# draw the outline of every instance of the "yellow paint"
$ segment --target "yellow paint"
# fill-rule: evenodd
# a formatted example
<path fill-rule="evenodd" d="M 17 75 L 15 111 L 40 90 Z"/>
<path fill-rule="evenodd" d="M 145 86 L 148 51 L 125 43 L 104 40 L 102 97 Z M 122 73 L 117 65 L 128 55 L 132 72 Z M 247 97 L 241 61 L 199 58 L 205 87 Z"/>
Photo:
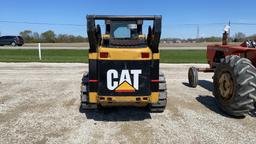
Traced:
<path fill-rule="evenodd" d="M 144 102 L 138 103 L 133 103 L 135 102 L 131 103 L 126 103 L 128 102 L 120 103 L 111 103 L 103 102 L 99 104 L 104 107 L 122 106 L 131 106 L 140 107 L 144 107 L 148 105 L 149 104 Z"/>
<path fill-rule="evenodd" d="M 97 59 L 97 53 L 89 53 L 89 59 Z"/>
<path fill-rule="evenodd" d="M 159 92 L 152 92 L 151 95 L 150 99 L 151 103 L 157 103 L 159 99 Z"/>
<path fill-rule="evenodd" d="M 157 103 L 159 98 L 159 92 L 153 92 L 152 91 L 151 96 L 98 96 L 96 92 L 89 92 L 89 102 L 92 103 L 99 103 L 103 106 L 145 106 L 150 103 Z M 139 101 L 135 98 L 140 98 L 140 100 Z M 111 100 L 111 101 L 109 100 L 110 98 Z"/>
<path fill-rule="evenodd" d="M 141 39 L 145 39 L 146 38 L 145 35 L 138 35 L 138 38 Z"/>
<path fill-rule="evenodd" d="M 109 48 L 101 47 L 97 50 L 99 51 L 94 53 L 89 53 L 89 59 L 92 59 L 97 60 L 95 59 L 104 60 L 147 60 L 156 59 L 160 59 L 160 55 L 161 54 L 157 53 L 152 54 L 151 50 L 147 47 L 148 48 Z M 109 57 L 107 58 L 100 58 L 98 53 L 100 53 L 101 52 L 107 52 L 109 53 Z M 142 52 L 149 53 L 149 58 L 141 58 L 141 54 Z"/>
<path fill-rule="evenodd" d="M 140 102 L 144 102 L 149 103 L 150 101 L 150 97 L 148 96 L 99 96 L 99 99 L 100 103 L 103 102 L 110 102 L 108 101 L 108 98 L 111 98 L 111 101 L 109 101 L 113 103 L 117 102 L 115 103 L 129 103 Z M 137 101 L 136 98 L 140 98 L 140 101 Z M 104 98 L 102 101 L 101 98 Z M 144 101 L 143 98 L 146 98 Z"/>
<path fill-rule="evenodd" d="M 116 105 L 125 105 L 142 104 L 140 105 L 152 103 L 157 103 L 159 99 L 159 92 L 153 92 L 152 91 L 151 96 L 99 96 L 99 98 L 98 99 L 100 104 L 107 105 L 111 105 L 109 106 Z M 140 101 L 136 100 L 136 98 L 140 98 Z M 110 99 L 112 100 L 109 100 Z"/>
<path fill-rule="evenodd" d="M 97 92 L 89 92 L 89 102 L 92 103 L 97 103 Z"/>
<path fill-rule="evenodd" d="M 98 49 L 98 53 L 103 52 L 108 52 L 109 55 L 108 58 L 100 58 L 98 54 L 98 59 L 101 60 L 151 60 L 152 58 L 152 53 L 150 49 L 151 48 L 145 47 L 147 48 L 111 48 L 101 47 Z M 141 55 L 143 53 L 149 53 L 149 58 L 142 58 Z"/>
<path fill-rule="evenodd" d="M 126 81 L 124 82 L 115 89 L 115 91 L 135 91 L 135 88 L 134 88 Z"/>
<path fill-rule="evenodd" d="M 160 53 L 154 53 L 153 55 L 153 59 L 160 59 Z"/>
<path fill-rule="evenodd" d="M 109 39 L 110 37 L 110 35 L 108 34 L 103 34 L 102 37 L 104 39 Z"/>
<path fill-rule="evenodd" d="M 98 97 L 97 92 L 89 92 L 89 102 L 92 103 L 99 103 L 97 102 L 101 103 L 108 102 L 108 98 L 111 98 L 111 102 L 114 103 L 137 103 L 135 102 L 144 103 L 142 102 L 147 103 L 157 103 L 159 99 L 159 92 L 153 92 L 152 91 L 151 96 L 99 96 Z M 137 101 L 136 98 L 140 98 L 140 101 Z M 104 99 L 101 99 L 102 98 Z"/>

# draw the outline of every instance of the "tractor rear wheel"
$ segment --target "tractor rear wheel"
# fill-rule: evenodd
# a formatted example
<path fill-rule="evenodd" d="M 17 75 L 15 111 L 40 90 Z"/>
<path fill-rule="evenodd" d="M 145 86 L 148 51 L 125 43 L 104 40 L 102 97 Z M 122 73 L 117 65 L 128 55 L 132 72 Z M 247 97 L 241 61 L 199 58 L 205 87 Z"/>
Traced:
<path fill-rule="evenodd" d="M 150 112 L 163 112 L 165 109 L 167 102 L 167 89 L 165 77 L 163 73 L 162 72 L 159 76 L 159 99 L 158 103 L 152 104 L 149 105 L 149 108 Z"/>
<path fill-rule="evenodd" d="M 224 61 L 217 66 L 213 79 L 214 85 L 214 89 L 213 93 L 221 109 L 226 113 L 232 116 L 239 117 L 243 117 L 255 110 L 256 98 L 256 70 L 255 68 L 248 59 L 232 55 L 233 56 L 227 56 Z"/>
<path fill-rule="evenodd" d="M 87 73 L 86 72 L 83 76 L 81 86 L 81 108 L 84 110 L 96 110 L 98 108 L 97 105 L 97 104 L 88 103 L 90 102 L 87 100 L 89 100 L 88 96 L 89 92 L 88 85 L 89 77 Z"/>
<path fill-rule="evenodd" d="M 197 87 L 198 83 L 198 72 L 196 68 L 194 67 L 190 67 L 188 73 L 189 86 L 194 88 Z"/>

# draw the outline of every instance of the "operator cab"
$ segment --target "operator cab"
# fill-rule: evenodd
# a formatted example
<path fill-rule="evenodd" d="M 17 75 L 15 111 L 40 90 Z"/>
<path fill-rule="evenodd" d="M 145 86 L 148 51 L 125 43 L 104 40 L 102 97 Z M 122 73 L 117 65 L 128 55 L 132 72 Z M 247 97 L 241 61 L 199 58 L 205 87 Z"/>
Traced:
<path fill-rule="evenodd" d="M 104 36 L 103 37 L 102 45 L 105 47 L 112 47 L 110 48 L 121 47 L 147 47 L 147 42 L 144 35 L 142 33 L 142 20 L 126 21 L 110 20 L 106 20 L 106 32 Z"/>
<path fill-rule="evenodd" d="M 90 45 L 90 51 L 96 52 L 96 49 L 101 46 L 103 47 L 116 48 L 144 48 L 148 47 L 154 52 L 158 52 L 158 48 L 160 40 L 161 30 L 161 16 L 100 16 L 88 15 L 87 17 L 88 21 L 87 25 L 88 29 L 88 35 L 90 43 L 91 44 L 97 43 L 94 46 Z M 102 23 L 98 24 L 96 20 L 104 22 L 104 27 Z M 147 29 L 147 36 L 142 32 L 146 32 L 143 28 Z M 104 29 L 103 34 L 101 33 Z M 146 27 L 145 25 L 150 25 Z M 95 39 L 93 38 L 95 34 Z"/>
<path fill-rule="evenodd" d="M 139 22 L 133 21 L 112 21 L 111 26 L 110 34 L 111 38 L 120 39 L 137 39 L 139 34 L 142 34 L 142 28 L 141 24 L 136 24 Z M 137 28 L 140 27 L 139 29 Z"/>

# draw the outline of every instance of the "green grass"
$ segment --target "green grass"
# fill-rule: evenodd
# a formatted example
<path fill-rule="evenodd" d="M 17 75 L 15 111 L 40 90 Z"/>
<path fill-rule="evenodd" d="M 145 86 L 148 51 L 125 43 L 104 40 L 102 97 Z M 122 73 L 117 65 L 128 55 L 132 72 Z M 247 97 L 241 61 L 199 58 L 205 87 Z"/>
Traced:
<path fill-rule="evenodd" d="M 42 50 L 42 60 L 40 61 L 38 57 L 38 50 L 0 50 L 0 62 L 75 62 L 73 63 L 78 62 L 84 63 L 88 62 L 88 51 L 86 50 Z"/>
<path fill-rule="evenodd" d="M 71 62 L 87 63 L 88 61 L 88 50 L 42 50 L 42 60 L 40 61 L 38 58 L 38 50 L 0 50 L 0 62 Z M 164 63 L 206 63 L 206 54 L 205 50 L 161 50 L 161 62 Z"/>
<path fill-rule="evenodd" d="M 161 63 L 205 63 L 207 62 L 206 57 L 206 50 L 161 50 L 160 54 L 161 56 Z"/>

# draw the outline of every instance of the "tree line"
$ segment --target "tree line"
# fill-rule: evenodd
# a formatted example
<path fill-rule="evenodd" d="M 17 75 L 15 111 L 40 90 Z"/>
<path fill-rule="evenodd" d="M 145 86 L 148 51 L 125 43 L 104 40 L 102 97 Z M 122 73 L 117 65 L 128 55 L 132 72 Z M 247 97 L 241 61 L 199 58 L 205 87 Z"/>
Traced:
<path fill-rule="evenodd" d="M 25 30 L 21 32 L 20 31 L 20 36 L 22 36 L 26 43 L 67 43 L 84 42 L 88 42 L 88 38 L 81 36 L 77 36 L 65 34 L 56 34 L 54 31 L 50 30 L 43 32 L 44 33 L 33 32 L 30 30 Z M 222 41 L 222 37 L 218 37 L 212 36 L 211 37 L 193 38 L 184 39 L 176 38 L 164 38 L 161 40 L 166 41 L 171 41 L 176 42 L 174 41 L 189 42 L 218 42 Z M 230 41 L 235 42 L 241 42 L 247 39 L 256 40 L 256 35 L 246 36 L 247 35 L 241 32 L 237 32 L 239 33 L 235 33 L 234 35 L 230 37 Z"/>
<path fill-rule="evenodd" d="M 33 32 L 30 30 L 25 30 L 21 32 L 20 31 L 20 36 L 22 36 L 25 42 L 28 43 L 61 43 L 65 43 L 82 42 L 86 42 L 88 41 L 87 38 L 81 36 L 77 36 L 65 34 L 56 34 L 54 31 L 50 30 L 43 32 L 44 33 Z"/>
<path fill-rule="evenodd" d="M 168 41 L 172 41 L 174 42 L 178 41 L 185 42 L 218 42 L 222 41 L 222 37 L 210 36 L 212 37 L 208 37 L 194 38 L 183 39 L 177 38 L 165 38 L 161 40 Z M 232 42 L 242 42 L 246 40 L 256 40 L 256 34 L 248 36 L 245 36 L 247 35 L 241 32 L 238 32 L 236 33 L 232 36 L 230 36 L 229 40 Z"/>

